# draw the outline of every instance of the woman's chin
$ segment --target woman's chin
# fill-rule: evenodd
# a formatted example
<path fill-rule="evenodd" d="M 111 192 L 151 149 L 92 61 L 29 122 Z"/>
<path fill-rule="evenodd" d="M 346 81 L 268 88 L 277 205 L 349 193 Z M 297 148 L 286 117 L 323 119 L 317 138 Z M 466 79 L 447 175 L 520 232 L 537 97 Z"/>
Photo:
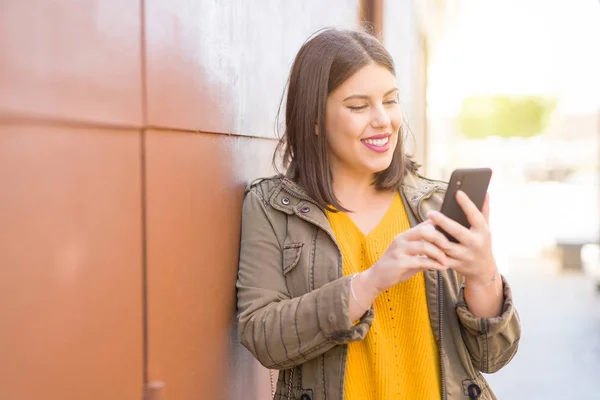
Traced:
<path fill-rule="evenodd" d="M 390 153 L 388 157 L 383 158 L 379 160 L 378 159 L 376 163 L 373 163 L 373 168 L 376 172 L 380 172 L 384 171 L 389 168 L 393 160 L 393 153 Z"/>
<path fill-rule="evenodd" d="M 370 173 L 375 174 L 382 172 L 388 169 L 391 164 L 391 160 L 387 161 L 389 162 L 376 163 L 378 164 L 368 166 L 368 169 Z"/>

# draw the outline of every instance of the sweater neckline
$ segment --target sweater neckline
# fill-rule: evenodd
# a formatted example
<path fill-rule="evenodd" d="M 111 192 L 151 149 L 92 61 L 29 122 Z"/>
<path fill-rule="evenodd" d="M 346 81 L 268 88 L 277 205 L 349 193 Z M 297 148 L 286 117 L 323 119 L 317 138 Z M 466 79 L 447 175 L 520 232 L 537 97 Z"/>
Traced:
<path fill-rule="evenodd" d="M 358 236 L 363 242 L 367 242 L 373 238 L 378 236 L 383 232 L 385 232 L 388 226 L 393 220 L 392 216 L 394 213 L 397 207 L 402 205 L 400 194 L 397 192 L 394 197 L 388 208 L 381 219 L 375 226 L 372 230 L 365 234 L 358 226 L 350 216 L 349 214 L 344 212 L 340 212 L 340 217 L 346 219 L 346 221 L 351 228 Z"/>

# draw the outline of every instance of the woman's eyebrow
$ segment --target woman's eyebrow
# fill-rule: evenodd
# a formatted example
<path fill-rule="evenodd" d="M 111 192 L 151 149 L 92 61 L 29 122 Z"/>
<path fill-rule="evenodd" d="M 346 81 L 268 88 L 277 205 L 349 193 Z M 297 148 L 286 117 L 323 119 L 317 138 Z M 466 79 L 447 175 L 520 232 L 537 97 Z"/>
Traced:
<path fill-rule="evenodd" d="M 369 95 L 355 94 L 350 96 L 349 96 L 342 101 L 344 102 L 351 99 L 369 99 Z M 383 97 L 385 97 L 395 92 L 396 91 L 398 91 L 398 88 L 394 87 L 386 92 Z"/>

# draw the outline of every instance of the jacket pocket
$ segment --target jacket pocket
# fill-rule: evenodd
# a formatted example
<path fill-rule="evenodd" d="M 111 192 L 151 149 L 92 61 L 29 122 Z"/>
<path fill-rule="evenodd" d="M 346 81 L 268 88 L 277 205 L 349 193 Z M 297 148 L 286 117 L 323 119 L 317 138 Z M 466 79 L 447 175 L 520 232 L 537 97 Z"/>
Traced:
<path fill-rule="evenodd" d="M 285 276 L 292 270 L 296 267 L 300 259 L 301 253 L 304 243 L 291 243 L 287 242 L 284 244 L 283 255 L 283 272 Z"/>

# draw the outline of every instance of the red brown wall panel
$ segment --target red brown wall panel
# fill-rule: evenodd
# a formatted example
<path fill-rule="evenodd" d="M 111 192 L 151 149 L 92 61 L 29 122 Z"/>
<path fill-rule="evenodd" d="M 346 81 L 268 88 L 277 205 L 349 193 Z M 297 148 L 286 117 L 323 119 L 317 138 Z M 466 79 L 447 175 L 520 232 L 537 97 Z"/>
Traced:
<path fill-rule="evenodd" d="M 42 118 L 61 119 L 138 126 L 142 123 L 141 66 L 141 2 L 137 0 L 26 0 L 2 0 L 0 10 L 0 116 L 4 114 Z"/>
<path fill-rule="evenodd" d="M 90 129 L 74 129 L 28 125 L 0 125 L 0 322 L 0 398 L 10 400 L 71 400 L 140 399 L 143 379 L 141 221 L 140 132 Z"/>
<path fill-rule="evenodd" d="M 161 400 L 196 399 L 227 399 L 237 368 L 261 369 L 237 349 L 233 351 L 244 365 L 230 365 L 229 359 L 232 322 L 235 314 L 235 284 L 237 269 L 241 207 L 245 187 L 249 179 L 269 172 L 274 141 L 209 134 L 151 131 L 146 137 L 148 280 L 148 363 L 150 381 L 163 381 L 166 385 Z M 255 389 L 257 382 L 248 382 L 245 397 Z"/>

